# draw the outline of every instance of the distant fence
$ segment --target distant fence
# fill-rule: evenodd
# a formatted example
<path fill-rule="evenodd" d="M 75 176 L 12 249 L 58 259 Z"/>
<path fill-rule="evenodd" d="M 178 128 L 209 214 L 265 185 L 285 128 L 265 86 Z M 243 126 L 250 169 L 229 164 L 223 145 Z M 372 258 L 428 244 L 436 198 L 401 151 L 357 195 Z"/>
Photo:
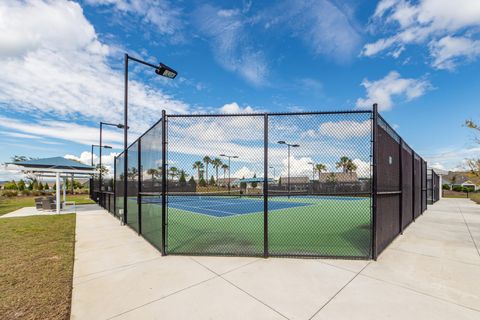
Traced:
<path fill-rule="evenodd" d="M 427 200 L 430 205 L 438 201 L 440 197 L 440 192 L 441 188 L 440 183 L 440 176 L 432 169 L 430 169 L 428 173 L 427 180 Z"/>
<path fill-rule="evenodd" d="M 164 254 L 257 256 L 332 257 L 374 259 L 413 221 L 426 209 L 428 189 L 426 162 L 412 150 L 375 109 L 365 110 L 330 112 L 242 114 L 169 115 L 163 112 L 160 120 L 119 155 L 115 159 L 114 180 L 104 182 L 93 194 L 101 205 L 141 235 Z M 233 180 L 228 174 L 236 175 Z"/>

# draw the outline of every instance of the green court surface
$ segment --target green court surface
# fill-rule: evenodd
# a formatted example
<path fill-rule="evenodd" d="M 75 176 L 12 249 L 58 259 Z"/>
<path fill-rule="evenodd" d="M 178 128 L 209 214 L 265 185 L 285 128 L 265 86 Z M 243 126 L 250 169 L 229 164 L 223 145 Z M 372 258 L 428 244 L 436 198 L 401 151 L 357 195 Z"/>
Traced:
<path fill-rule="evenodd" d="M 324 256 L 369 258 L 371 243 L 371 207 L 370 198 L 313 197 L 273 197 L 268 200 L 271 207 L 275 207 L 274 202 L 300 203 L 296 206 L 275 210 L 268 210 L 268 246 L 270 255 L 287 256 Z M 168 254 L 211 255 L 233 255 L 262 256 L 264 248 L 264 211 L 251 212 L 247 209 L 239 210 L 240 214 L 221 216 L 200 213 L 205 207 L 201 201 L 185 205 L 169 204 L 167 216 L 167 238 L 166 249 Z M 157 247 L 161 247 L 161 205 L 157 203 L 142 203 L 142 234 Z M 135 230 L 138 226 L 138 219 L 134 217 L 138 212 L 134 201 L 129 201 L 129 210 L 128 215 L 133 217 L 129 223 Z M 247 201 L 259 201 L 255 200 L 244 199 L 234 203 L 234 208 L 254 207 Z M 228 200 L 225 205 L 221 204 L 220 208 L 228 208 Z"/>

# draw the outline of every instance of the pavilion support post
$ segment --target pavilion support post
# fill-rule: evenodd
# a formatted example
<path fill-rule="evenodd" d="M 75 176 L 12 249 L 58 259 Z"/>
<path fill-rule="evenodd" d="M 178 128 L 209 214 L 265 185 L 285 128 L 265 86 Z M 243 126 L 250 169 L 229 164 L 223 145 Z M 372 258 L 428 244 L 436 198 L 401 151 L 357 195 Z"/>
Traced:
<path fill-rule="evenodd" d="M 60 173 L 58 172 L 56 172 L 56 213 L 59 214 L 60 214 L 60 187 L 61 189 L 60 182 Z"/>
<path fill-rule="evenodd" d="M 66 176 L 63 180 L 63 202 L 66 202 L 66 193 L 67 185 L 66 181 L 67 183 L 67 179 Z"/>

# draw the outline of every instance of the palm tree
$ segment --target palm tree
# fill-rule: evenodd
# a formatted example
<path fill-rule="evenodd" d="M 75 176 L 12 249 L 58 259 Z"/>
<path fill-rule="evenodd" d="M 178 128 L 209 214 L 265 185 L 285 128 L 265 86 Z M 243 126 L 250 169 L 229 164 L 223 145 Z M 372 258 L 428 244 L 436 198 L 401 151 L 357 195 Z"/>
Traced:
<path fill-rule="evenodd" d="M 342 168 L 342 171 L 346 173 L 355 171 L 357 168 L 357 167 L 350 158 L 346 157 L 347 156 L 342 156 L 340 159 L 340 161 L 336 163 L 336 168 Z"/>
<path fill-rule="evenodd" d="M 152 187 L 153 189 L 155 178 L 155 176 L 157 176 L 159 171 L 158 170 L 154 168 L 151 168 L 147 170 L 147 174 L 150 175 L 151 175 L 152 181 Z"/>
<path fill-rule="evenodd" d="M 207 180 L 207 186 L 208 184 L 208 167 L 209 165 L 212 161 L 210 157 L 209 156 L 205 156 L 203 159 L 204 164 L 205 162 L 206 171 L 205 169 Z"/>
<path fill-rule="evenodd" d="M 218 171 L 222 164 L 223 164 L 221 160 L 222 159 L 216 158 L 211 161 L 213 167 L 215 168 L 216 172 L 216 181 L 218 187 Z"/>
<path fill-rule="evenodd" d="M 320 182 L 320 177 L 321 173 L 327 170 L 327 168 L 325 164 L 322 164 L 320 163 L 315 165 L 315 169 L 318 173 L 319 180 Z"/>
<path fill-rule="evenodd" d="M 169 174 L 172 178 L 173 181 L 174 179 L 178 174 L 178 169 L 175 167 L 170 167 L 169 171 L 171 172 Z"/>
<path fill-rule="evenodd" d="M 351 173 L 352 172 L 356 171 L 357 167 L 358 166 L 354 164 L 352 160 L 350 160 L 347 165 L 347 172 Z"/>
<path fill-rule="evenodd" d="M 203 163 L 200 161 L 195 161 L 193 165 L 193 169 L 197 169 L 198 175 L 198 181 L 200 181 L 201 175 L 201 171 L 204 167 Z"/>
<path fill-rule="evenodd" d="M 224 174 L 224 179 L 223 183 L 226 184 L 226 172 L 228 168 L 229 170 L 229 166 L 226 164 L 222 164 L 221 168 L 224 170 L 223 176 Z M 218 178 L 217 181 L 218 183 Z"/>

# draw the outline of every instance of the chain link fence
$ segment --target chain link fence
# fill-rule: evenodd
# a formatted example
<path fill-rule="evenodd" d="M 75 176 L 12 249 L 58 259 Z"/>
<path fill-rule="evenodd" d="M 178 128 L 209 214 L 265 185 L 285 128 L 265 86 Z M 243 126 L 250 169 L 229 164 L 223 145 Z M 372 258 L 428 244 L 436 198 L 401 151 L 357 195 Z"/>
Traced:
<path fill-rule="evenodd" d="M 242 114 L 167 115 L 164 111 L 160 120 L 115 159 L 114 181 L 105 183 L 114 187 L 114 197 L 101 196 L 101 204 L 165 254 L 194 255 L 329 257 L 368 259 L 377 257 L 395 237 L 425 210 L 428 192 L 426 162 L 416 154 L 374 109 L 333 112 Z M 128 170 L 124 172 L 125 158 Z"/>

